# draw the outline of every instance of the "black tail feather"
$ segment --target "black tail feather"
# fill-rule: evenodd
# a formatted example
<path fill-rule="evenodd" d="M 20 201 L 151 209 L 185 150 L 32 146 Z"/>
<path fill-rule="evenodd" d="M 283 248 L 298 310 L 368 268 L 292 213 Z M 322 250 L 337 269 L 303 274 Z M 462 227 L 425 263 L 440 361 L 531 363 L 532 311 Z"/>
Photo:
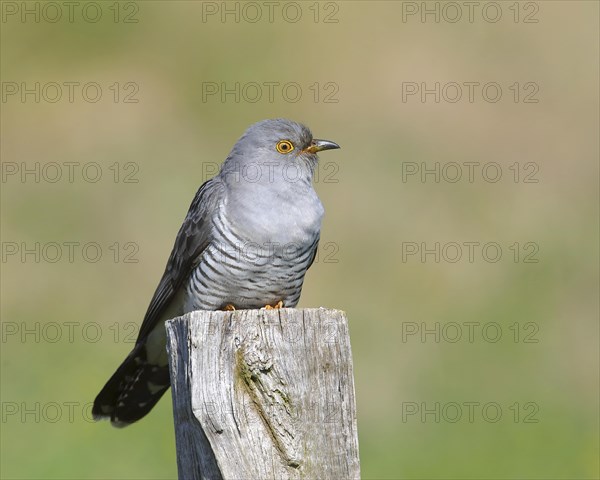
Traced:
<path fill-rule="evenodd" d="M 92 412 L 95 419 L 110 418 L 112 425 L 118 427 L 124 427 L 144 417 L 154 406 L 168 389 L 170 385 L 170 381 L 168 365 L 163 366 L 147 363 L 146 349 L 144 344 L 138 344 L 132 351 L 108 381 L 95 400 Z"/>

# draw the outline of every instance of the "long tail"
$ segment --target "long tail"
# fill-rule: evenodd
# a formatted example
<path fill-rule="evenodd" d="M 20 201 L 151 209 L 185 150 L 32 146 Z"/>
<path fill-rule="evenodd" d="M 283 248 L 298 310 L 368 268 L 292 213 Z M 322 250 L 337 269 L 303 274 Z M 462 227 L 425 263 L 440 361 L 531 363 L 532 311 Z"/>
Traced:
<path fill-rule="evenodd" d="M 163 366 L 152 364 L 147 361 L 146 347 L 144 343 L 139 342 L 112 376 L 95 399 L 92 412 L 94 419 L 110 419 L 112 425 L 116 427 L 123 427 L 135 422 L 147 415 L 169 387 L 170 383 L 169 370 L 168 366 Z"/>

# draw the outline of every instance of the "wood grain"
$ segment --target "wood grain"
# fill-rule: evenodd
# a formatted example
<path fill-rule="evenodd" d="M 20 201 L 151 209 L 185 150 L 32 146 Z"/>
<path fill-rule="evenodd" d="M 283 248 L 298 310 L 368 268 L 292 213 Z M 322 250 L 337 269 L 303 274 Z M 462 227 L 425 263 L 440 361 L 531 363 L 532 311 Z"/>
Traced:
<path fill-rule="evenodd" d="M 168 347 L 170 359 L 179 479 L 359 479 L 360 474 L 352 361 L 347 320 L 343 311 L 319 308 L 314 309 L 244 310 L 229 312 L 195 311 L 167 322 Z"/>

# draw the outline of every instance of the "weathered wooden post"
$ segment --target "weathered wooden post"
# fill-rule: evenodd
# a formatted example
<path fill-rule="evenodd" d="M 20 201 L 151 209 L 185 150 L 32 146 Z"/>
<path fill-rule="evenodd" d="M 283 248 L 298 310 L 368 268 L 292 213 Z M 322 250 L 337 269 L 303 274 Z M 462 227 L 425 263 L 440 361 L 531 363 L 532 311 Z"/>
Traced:
<path fill-rule="evenodd" d="M 347 321 L 344 312 L 320 308 L 316 309 L 241 310 L 229 312 L 195 311 L 167 322 L 168 346 L 170 361 L 179 479 L 261 480 L 266 479 L 359 479 L 360 474 L 352 361 Z"/>

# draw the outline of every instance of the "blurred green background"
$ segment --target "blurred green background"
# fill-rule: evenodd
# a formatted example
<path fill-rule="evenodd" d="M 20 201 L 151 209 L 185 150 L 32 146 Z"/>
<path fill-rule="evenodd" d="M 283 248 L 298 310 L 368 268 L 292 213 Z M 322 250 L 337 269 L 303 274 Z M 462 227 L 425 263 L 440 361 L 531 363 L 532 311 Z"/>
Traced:
<path fill-rule="evenodd" d="M 453 23 L 457 11 L 440 2 L 302 2 L 299 9 L 277 1 L 271 23 L 265 4 L 226 4 L 234 13 L 221 19 L 222 2 L 145 1 L 74 6 L 72 22 L 66 6 L 57 22 L 55 7 L 35 2 L 2 2 L 1 67 L 2 246 L 1 478 L 136 479 L 176 478 L 176 465 L 170 394 L 140 423 L 123 430 L 89 421 L 89 404 L 129 349 L 193 195 L 249 124 L 264 118 L 286 117 L 307 123 L 316 136 L 337 141 L 343 150 L 324 153 L 316 188 L 326 209 L 321 245 L 329 245 L 307 275 L 300 307 L 327 306 L 345 310 L 349 317 L 355 369 L 362 476 L 366 478 L 599 478 L 598 257 L 599 3 L 584 1 L 499 2 L 502 17 L 484 1 L 474 7 L 472 22 L 463 3 L 461 19 Z M 450 246 L 437 263 L 433 254 L 402 256 L 415 243 L 432 249 L 436 243 L 498 242 L 504 255 L 497 263 L 484 259 L 479 246 L 471 263 L 465 246 L 462 259 L 453 263 Z M 450 166 L 439 180 L 407 174 L 407 168 L 462 165 L 464 178 L 452 184 Z M 485 179 L 479 166 L 471 183 L 464 162 L 498 163 L 503 177 L 495 183 Z M 503 97 L 494 103 L 476 87 L 472 103 L 464 82 L 498 83 Z M 298 83 L 302 95 L 276 88 L 271 102 L 263 82 Z M 214 83 L 233 89 L 238 82 L 241 96 L 202 95 Z M 414 84 L 431 89 L 440 82 L 440 102 L 431 94 L 402 96 Z M 72 103 L 65 82 L 98 83 L 103 97 L 92 103 L 96 90 L 74 86 Z M 487 403 L 501 407 L 502 418 L 492 422 L 482 409 Z M 79 248 L 91 241 L 102 247 L 102 257 L 94 263 L 95 250 Z M 451 81 L 463 86 L 463 99 L 454 102 Z M 494 331 L 482 327 L 500 325 L 503 337 L 493 343 Z M 34 89 L 38 81 L 40 96 L 21 96 L 23 88 Z M 431 13 L 421 19 L 421 7 L 440 12 L 439 23 Z M 480 402 L 469 422 L 466 402 Z M 78 242 L 71 263 L 65 242 Z M 468 322 L 476 322 L 473 341 L 467 340 Z M 61 86 L 63 97 L 55 103 L 54 81 Z M 462 328 L 463 338 L 453 343 L 455 324 Z M 258 102 L 251 82 L 264 85 Z M 455 403 L 461 406 L 463 417 L 454 423 Z M 537 248 L 536 264 L 523 258 Z M 61 246 L 62 258 L 55 259 L 54 242 Z M 440 336 L 420 334 L 437 326 Z M 40 259 L 22 251 L 39 248 Z M 103 177 L 92 183 L 98 164 Z M 24 7 L 40 13 L 22 17 Z"/>

